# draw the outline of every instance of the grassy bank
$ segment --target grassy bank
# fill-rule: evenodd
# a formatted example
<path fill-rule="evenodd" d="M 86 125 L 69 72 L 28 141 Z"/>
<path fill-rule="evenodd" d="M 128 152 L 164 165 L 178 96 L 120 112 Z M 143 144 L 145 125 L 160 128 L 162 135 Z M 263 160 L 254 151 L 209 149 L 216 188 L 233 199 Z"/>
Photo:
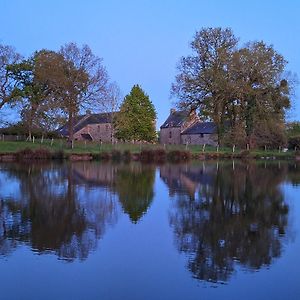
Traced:
<path fill-rule="evenodd" d="M 162 156 L 165 154 L 172 153 L 178 156 L 180 151 L 182 154 L 189 153 L 189 157 L 201 159 L 220 158 L 230 158 L 234 157 L 239 158 L 287 159 L 291 159 L 295 158 L 295 151 L 290 151 L 284 152 L 276 150 L 255 150 L 247 151 L 244 149 L 235 149 L 234 153 L 232 148 L 219 148 L 217 152 L 216 147 L 207 146 L 205 147 L 197 145 L 191 145 L 187 147 L 184 145 L 165 145 L 165 146 L 157 144 L 151 145 L 129 144 L 103 144 L 92 142 L 74 142 L 74 148 L 70 149 L 65 140 L 35 140 L 35 142 L 17 141 L 0 141 L 0 154 L 17 153 L 25 149 L 36 151 L 40 149 L 45 149 L 52 153 L 63 152 L 68 156 L 75 154 L 83 155 L 88 154 L 94 157 L 114 153 L 125 153 L 135 155 L 142 153 L 145 153 L 144 157 L 151 157 L 151 155 Z"/>

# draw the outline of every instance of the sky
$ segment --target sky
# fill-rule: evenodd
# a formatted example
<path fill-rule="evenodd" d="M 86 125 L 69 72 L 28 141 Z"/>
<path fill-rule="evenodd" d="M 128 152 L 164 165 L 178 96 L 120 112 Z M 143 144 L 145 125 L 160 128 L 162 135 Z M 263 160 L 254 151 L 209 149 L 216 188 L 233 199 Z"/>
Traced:
<path fill-rule="evenodd" d="M 287 70 L 300 74 L 300 0 L 288 0 L 284 1 L 272 0 L 166 0 L 97 0 L 0 0 L 0 43 L 14 46 L 18 52 L 25 56 L 31 55 L 35 50 L 45 49 L 58 50 L 62 44 L 69 42 L 75 42 L 79 45 L 88 44 L 96 55 L 103 58 L 103 63 L 107 69 L 111 80 L 118 83 L 124 96 L 129 93 L 134 84 L 139 84 L 149 96 L 158 113 L 157 126 L 161 125 L 167 117 L 170 109 L 176 100 L 170 98 L 170 88 L 176 74 L 176 66 L 181 56 L 190 54 L 189 44 L 193 38 L 195 32 L 204 27 L 230 27 L 239 39 L 241 45 L 249 41 L 263 40 L 268 44 L 272 44 L 277 51 L 284 56 L 288 63 Z M 289 120 L 300 120 L 300 88 L 298 87 L 293 98 L 293 108 L 288 115 Z"/>

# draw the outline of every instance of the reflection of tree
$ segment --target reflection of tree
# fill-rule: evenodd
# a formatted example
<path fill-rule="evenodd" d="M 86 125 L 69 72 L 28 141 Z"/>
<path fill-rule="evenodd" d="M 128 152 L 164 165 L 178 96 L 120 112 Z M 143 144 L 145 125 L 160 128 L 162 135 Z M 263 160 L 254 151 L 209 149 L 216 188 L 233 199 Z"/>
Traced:
<path fill-rule="evenodd" d="M 183 169 L 180 179 L 186 177 L 193 181 L 195 186 L 195 194 L 185 193 L 177 193 L 176 201 L 170 215 L 170 222 L 174 229 L 178 248 L 188 254 L 188 268 L 197 279 L 216 282 L 228 280 L 235 268 L 236 261 L 249 269 L 258 269 L 265 265 L 270 265 L 273 259 L 281 255 L 281 238 L 285 233 L 287 222 L 288 208 L 284 201 L 279 185 L 281 181 L 285 178 L 286 170 L 283 165 L 279 171 L 276 164 L 266 167 L 253 164 L 248 165 L 236 164 L 233 169 L 231 164 L 224 164 L 218 165 L 209 164 L 204 168 L 199 165 L 198 170 L 199 177 L 195 176 L 195 169 L 191 172 Z"/>
<path fill-rule="evenodd" d="M 84 162 L 82 163 L 77 163 L 73 165 L 74 174 L 77 182 L 84 182 L 89 185 L 104 186 L 109 189 L 109 192 L 117 194 L 119 200 L 125 213 L 129 215 L 131 221 L 135 223 L 146 213 L 153 199 L 153 187 L 155 176 L 155 167 L 150 165 L 143 165 L 138 163 L 124 164 L 120 163 L 116 164 L 108 163 L 102 163 L 99 165 L 96 163 Z"/>
<path fill-rule="evenodd" d="M 22 198 L 18 199 L 6 199 L 1 202 L 1 211 L 0 216 L 2 223 L 2 232 L 0 228 L 0 248 L 3 254 L 7 253 L 20 242 L 29 242 L 33 249 L 39 252 L 51 251 L 56 253 L 59 257 L 71 260 L 77 258 L 82 259 L 86 258 L 91 250 L 95 249 L 98 239 L 104 234 L 106 223 L 113 224 L 116 220 L 116 209 L 113 197 L 105 197 L 101 198 L 89 197 L 89 190 L 84 190 L 84 197 L 85 201 L 82 200 L 80 188 L 74 181 L 74 173 L 72 165 L 63 166 L 53 165 L 38 165 L 34 166 L 9 165 L 6 170 L 10 177 L 19 180 L 20 190 L 22 194 Z"/>
<path fill-rule="evenodd" d="M 34 250 L 40 253 L 49 252 L 55 253 L 60 258 L 70 260 L 86 258 L 90 252 L 96 248 L 97 242 L 104 234 L 107 226 L 116 223 L 118 209 L 117 200 L 118 198 L 125 212 L 129 215 L 132 222 L 137 222 L 147 210 L 153 200 L 153 188 L 155 171 L 153 167 L 133 163 L 129 165 L 104 163 L 79 162 L 72 164 L 10 164 L 2 165 L 0 172 L 1 184 L 8 184 L 17 183 L 19 191 L 14 191 L 10 197 L 4 197 L 0 189 L 0 241 L 0 254 L 5 255 L 9 253 L 21 243 L 29 244 Z M 3 181 L 4 173 L 6 177 Z"/>
<path fill-rule="evenodd" d="M 155 171 L 154 167 L 149 165 L 134 164 L 129 168 L 121 168 L 116 176 L 115 185 L 115 189 L 119 197 L 119 200 L 123 208 L 124 212 L 128 214 L 132 222 L 136 223 L 147 211 L 153 199 L 153 187 L 155 176 Z"/>

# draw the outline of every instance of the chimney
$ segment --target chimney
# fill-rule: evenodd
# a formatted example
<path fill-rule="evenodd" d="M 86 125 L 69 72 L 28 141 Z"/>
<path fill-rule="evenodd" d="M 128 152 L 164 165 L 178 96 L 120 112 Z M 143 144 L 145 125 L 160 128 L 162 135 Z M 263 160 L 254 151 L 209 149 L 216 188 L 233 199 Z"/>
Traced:
<path fill-rule="evenodd" d="M 176 109 L 175 108 L 171 108 L 170 110 L 170 114 L 174 114 L 176 111 Z"/>

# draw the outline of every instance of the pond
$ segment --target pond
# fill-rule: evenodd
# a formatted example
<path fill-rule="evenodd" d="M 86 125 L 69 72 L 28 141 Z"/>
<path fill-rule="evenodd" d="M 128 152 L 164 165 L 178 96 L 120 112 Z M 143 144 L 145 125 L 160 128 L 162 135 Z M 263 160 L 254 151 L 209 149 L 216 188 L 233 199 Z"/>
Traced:
<path fill-rule="evenodd" d="M 134 162 L 128 164 L 122 163 L 81 162 L 71 163 L 48 162 L 40 163 L 1 163 L 0 168 L 0 283 L 1 299 L 154 299 L 299 299 L 300 251 L 300 165 L 293 162 L 242 162 L 238 161 L 208 162 L 153 165 Z"/>

